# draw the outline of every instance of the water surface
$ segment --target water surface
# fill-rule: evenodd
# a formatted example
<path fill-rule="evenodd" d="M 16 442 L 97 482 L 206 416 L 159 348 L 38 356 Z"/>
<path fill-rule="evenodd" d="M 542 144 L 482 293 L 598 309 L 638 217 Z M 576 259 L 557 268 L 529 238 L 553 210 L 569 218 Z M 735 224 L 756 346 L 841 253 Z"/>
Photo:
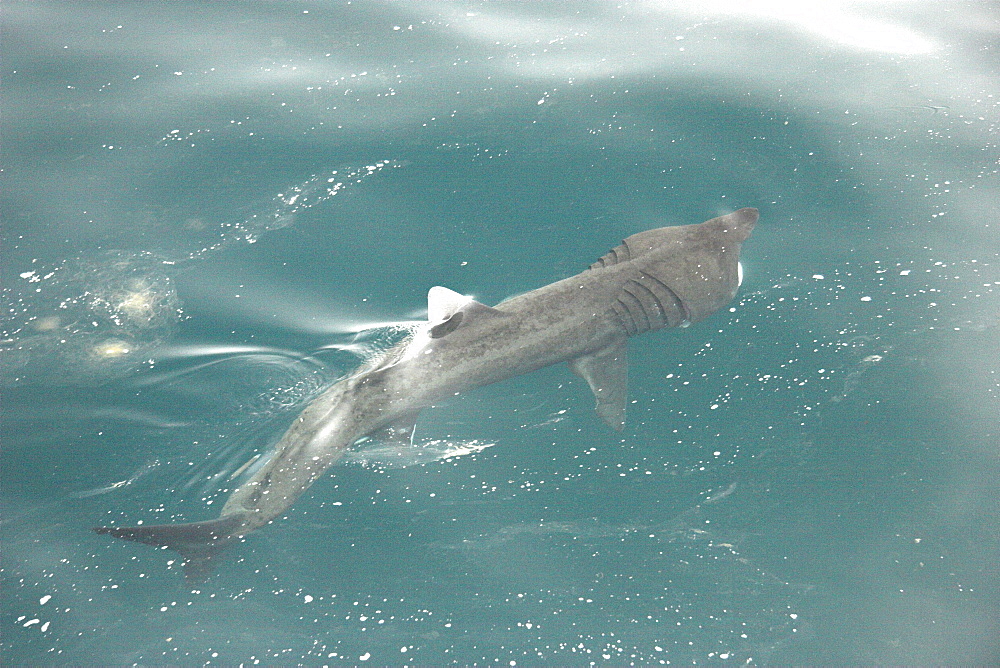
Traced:
<path fill-rule="evenodd" d="M 765 3 L 692 3 L 112 3 L 6 2 L 3 14 L 3 279 L 2 658 L 5 664 L 746 664 L 986 664 L 1000 658 L 1000 521 L 995 482 L 1000 471 L 1000 268 L 996 12 L 977 2 Z M 696 223 L 744 206 L 759 207 L 762 219 L 744 250 L 745 281 L 732 307 L 689 329 L 651 334 L 630 342 L 630 415 L 622 435 L 605 429 L 584 383 L 560 366 L 470 393 L 423 412 L 410 453 L 370 443 L 312 487 L 286 517 L 234 547 L 211 580 L 194 590 L 184 587 L 177 556 L 92 534 L 93 525 L 199 520 L 214 517 L 243 465 L 268 448 L 321 389 L 397 340 L 425 313 L 427 288 L 442 284 L 489 304 L 579 272 L 630 233 L 665 225 Z"/>

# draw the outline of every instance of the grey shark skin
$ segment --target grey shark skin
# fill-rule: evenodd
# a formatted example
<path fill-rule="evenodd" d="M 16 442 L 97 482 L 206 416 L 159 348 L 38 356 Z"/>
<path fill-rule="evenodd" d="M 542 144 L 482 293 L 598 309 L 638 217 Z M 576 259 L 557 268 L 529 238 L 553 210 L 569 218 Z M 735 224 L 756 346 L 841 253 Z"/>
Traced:
<path fill-rule="evenodd" d="M 654 229 L 630 236 L 582 273 L 507 300 L 492 308 L 439 286 L 430 289 L 428 300 L 428 320 L 407 339 L 378 359 L 331 386 L 304 409 L 277 444 L 269 461 L 231 494 L 217 519 L 193 523 L 150 526 L 95 528 L 96 532 L 178 551 L 183 557 L 188 582 L 198 582 L 210 573 L 213 559 L 226 545 L 280 517 L 300 495 L 361 437 L 408 442 L 419 410 L 455 394 L 566 361 L 573 372 L 585 379 L 596 397 L 599 417 L 612 428 L 622 430 L 625 418 L 627 369 L 626 342 L 631 335 L 698 322 L 730 302 L 738 290 L 738 254 L 758 219 L 757 209 L 745 208 L 701 224 Z"/>

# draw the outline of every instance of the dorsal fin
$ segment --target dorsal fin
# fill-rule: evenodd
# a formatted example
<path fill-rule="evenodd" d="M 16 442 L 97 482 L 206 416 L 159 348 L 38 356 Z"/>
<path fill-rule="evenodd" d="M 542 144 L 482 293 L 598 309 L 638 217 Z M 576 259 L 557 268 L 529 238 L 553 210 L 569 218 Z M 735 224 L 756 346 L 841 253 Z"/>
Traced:
<path fill-rule="evenodd" d="M 472 298 L 441 286 L 434 286 L 428 292 L 428 321 L 434 325 L 440 325 L 450 322 L 454 327 L 441 328 L 439 336 L 443 336 L 451 331 L 460 323 L 471 316 L 478 317 L 482 315 L 504 315 L 499 310 L 476 301 Z M 464 317 L 454 318 L 458 313 L 464 314 Z"/>
<path fill-rule="evenodd" d="M 461 294 L 442 286 L 433 286 L 428 293 L 428 322 L 437 323 L 445 321 L 457 312 L 464 306 L 473 300 L 469 297 Z"/>

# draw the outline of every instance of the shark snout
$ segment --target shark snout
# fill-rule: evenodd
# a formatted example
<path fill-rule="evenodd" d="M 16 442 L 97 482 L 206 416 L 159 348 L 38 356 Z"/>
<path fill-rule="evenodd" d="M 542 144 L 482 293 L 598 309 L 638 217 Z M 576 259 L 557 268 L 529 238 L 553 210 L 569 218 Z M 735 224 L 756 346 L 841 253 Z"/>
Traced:
<path fill-rule="evenodd" d="M 745 241 L 750 235 L 759 217 L 759 213 L 758 209 L 751 207 L 747 207 L 738 210 L 724 217 L 728 227 L 734 231 L 739 242 Z"/>

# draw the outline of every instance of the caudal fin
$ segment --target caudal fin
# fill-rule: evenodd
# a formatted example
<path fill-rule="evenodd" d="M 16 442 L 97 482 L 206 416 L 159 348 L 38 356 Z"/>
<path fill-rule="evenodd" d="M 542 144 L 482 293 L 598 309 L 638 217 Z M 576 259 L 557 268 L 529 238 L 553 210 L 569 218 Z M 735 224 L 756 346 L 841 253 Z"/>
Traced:
<path fill-rule="evenodd" d="M 122 539 L 175 550 L 182 555 L 186 582 L 196 584 L 205 580 L 211 573 L 215 565 L 213 561 L 230 542 L 241 535 L 239 530 L 243 522 L 239 515 L 229 515 L 215 519 L 194 523 L 123 527 L 97 527 L 93 530 L 99 534 L 106 534 Z"/>

